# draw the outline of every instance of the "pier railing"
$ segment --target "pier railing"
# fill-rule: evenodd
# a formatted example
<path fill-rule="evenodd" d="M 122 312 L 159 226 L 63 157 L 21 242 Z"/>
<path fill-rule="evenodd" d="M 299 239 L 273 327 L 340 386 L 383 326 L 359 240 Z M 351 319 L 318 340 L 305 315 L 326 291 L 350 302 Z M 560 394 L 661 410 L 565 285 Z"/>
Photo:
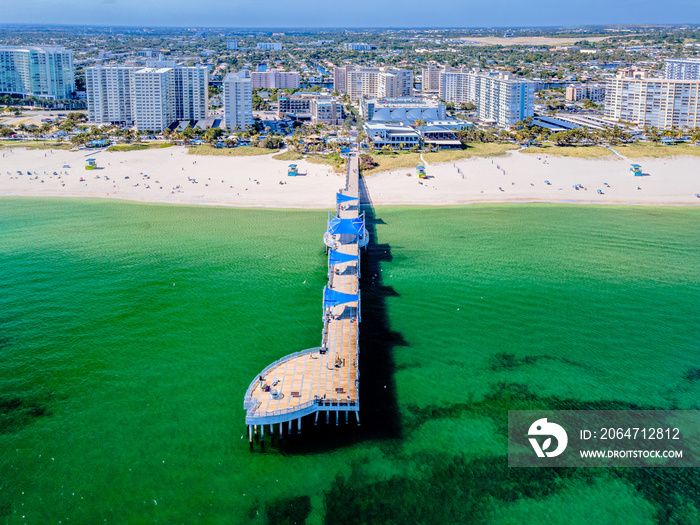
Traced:
<path fill-rule="evenodd" d="M 283 357 L 275 361 L 267 366 L 249 386 L 244 397 L 244 409 L 248 410 L 257 404 L 257 398 L 252 398 L 252 393 L 255 388 L 260 382 L 260 377 L 264 377 L 268 371 L 283 362 L 290 359 L 303 355 L 316 352 L 321 350 L 321 347 L 316 347 L 296 352 Z"/>

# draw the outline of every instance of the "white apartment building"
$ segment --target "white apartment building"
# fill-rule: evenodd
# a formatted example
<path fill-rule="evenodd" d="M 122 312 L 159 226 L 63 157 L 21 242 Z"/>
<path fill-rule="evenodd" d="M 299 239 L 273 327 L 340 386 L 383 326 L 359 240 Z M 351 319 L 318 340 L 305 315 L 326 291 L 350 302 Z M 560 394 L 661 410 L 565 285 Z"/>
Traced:
<path fill-rule="evenodd" d="M 160 131 L 174 122 L 183 120 L 196 121 L 207 118 L 208 100 L 208 69 L 204 66 L 175 66 L 173 62 L 150 61 L 147 68 L 120 66 L 98 66 L 86 68 L 86 83 L 88 107 L 88 117 L 91 122 L 127 126 L 136 125 L 137 129 Z M 157 91 L 152 81 L 154 71 L 163 81 Z M 163 119 L 154 117 L 156 105 Z M 164 120 L 171 117 L 171 120 L 163 124 Z M 167 108 L 163 107 L 164 103 L 172 106 Z M 150 96 L 156 97 L 151 103 Z"/>
<path fill-rule="evenodd" d="M 132 87 L 132 79 L 133 73 L 137 68 L 121 66 L 97 66 L 86 69 L 86 91 L 88 107 L 88 121 L 98 123 L 106 123 L 121 126 L 132 126 L 134 121 L 133 112 Z"/>
<path fill-rule="evenodd" d="M 273 69 L 263 72 L 251 72 L 252 89 L 258 89 L 262 88 L 269 89 L 295 89 L 300 87 L 300 76 L 298 72 L 289 72 L 279 69 Z"/>
<path fill-rule="evenodd" d="M 231 131 L 238 130 L 244 130 L 253 125 L 252 82 L 247 71 L 241 71 L 237 73 L 230 73 L 224 78 L 223 85 L 225 124 Z"/>
<path fill-rule="evenodd" d="M 134 122 L 138 130 L 161 131 L 172 124 L 176 119 L 175 112 L 175 77 L 173 68 L 143 68 L 134 72 L 132 79 L 132 93 Z"/>
<path fill-rule="evenodd" d="M 491 122 L 502 127 L 510 127 L 520 120 L 534 115 L 534 101 L 535 83 L 528 80 L 520 79 L 509 73 L 470 71 L 445 71 L 440 74 L 440 97 L 446 102 L 461 104 L 471 102 L 477 104 L 478 118 L 486 123 Z"/>
<path fill-rule="evenodd" d="M 465 70 L 453 70 L 451 71 L 443 71 L 440 73 L 439 88 L 439 97 L 446 102 L 456 103 L 460 104 L 470 102 L 475 103 L 478 97 L 477 92 L 477 75 Z"/>
<path fill-rule="evenodd" d="M 56 100 L 69 99 L 75 91 L 75 85 L 73 59 L 72 51 L 62 47 L 53 46 L 31 47 L 0 46 L 0 94 L 18 95 L 23 97 L 28 96 Z"/>
<path fill-rule="evenodd" d="M 387 68 L 356 68 L 352 66 L 334 67 L 334 90 L 348 94 L 353 102 L 365 97 L 392 98 L 396 97 L 411 96 L 413 92 L 413 72 L 408 70 L 391 70 Z"/>
<path fill-rule="evenodd" d="M 236 40 L 231 40 L 227 41 L 227 48 L 230 50 L 237 50 L 238 48 L 238 41 Z"/>
<path fill-rule="evenodd" d="M 566 87 L 565 97 L 567 101 L 589 100 L 593 102 L 603 102 L 605 98 L 605 84 L 579 84 L 577 85 L 570 85 Z"/>
<path fill-rule="evenodd" d="M 180 66 L 173 68 L 174 72 L 175 94 L 174 92 L 175 112 L 175 116 L 176 120 L 183 120 L 198 121 L 206 118 L 208 111 L 208 93 L 209 75 L 207 67 L 199 65 L 199 66 L 180 67 Z"/>
<path fill-rule="evenodd" d="M 372 50 L 372 46 L 370 44 L 362 43 L 343 43 L 343 49 L 345 50 L 358 51 L 370 51 Z"/>
<path fill-rule="evenodd" d="M 281 43 L 273 42 L 264 42 L 262 43 L 257 43 L 256 48 L 256 49 L 261 50 L 274 50 L 279 51 L 283 49 L 283 47 Z"/>
<path fill-rule="evenodd" d="M 500 127 L 511 127 L 517 122 L 534 115 L 534 83 L 527 80 L 519 80 L 509 74 L 486 74 L 477 76 L 477 108 L 479 119 L 483 121 L 492 121 Z"/>
<path fill-rule="evenodd" d="M 355 69 L 355 66 L 351 65 L 346 65 L 344 66 L 334 66 L 333 75 L 333 90 L 339 93 L 347 93 L 347 73 Z"/>
<path fill-rule="evenodd" d="M 665 78 L 669 80 L 700 80 L 700 59 L 696 58 L 686 58 L 682 59 L 666 59 L 665 64 Z"/>
<path fill-rule="evenodd" d="M 409 70 L 399 69 L 397 70 L 389 70 L 388 73 L 397 77 L 397 97 L 410 97 L 413 95 L 414 87 L 414 82 L 413 71 Z"/>
<path fill-rule="evenodd" d="M 440 86 L 440 73 L 444 70 L 433 66 L 430 66 L 422 68 L 422 92 L 439 92 Z"/>
<path fill-rule="evenodd" d="M 605 118 L 609 120 L 628 122 L 645 126 L 652 126 L 662 129 L 693 127 L 700 126 L 700 80 L 637 79 L 617 77 L 609 80 L 606 85 L 605 112 Z"/>

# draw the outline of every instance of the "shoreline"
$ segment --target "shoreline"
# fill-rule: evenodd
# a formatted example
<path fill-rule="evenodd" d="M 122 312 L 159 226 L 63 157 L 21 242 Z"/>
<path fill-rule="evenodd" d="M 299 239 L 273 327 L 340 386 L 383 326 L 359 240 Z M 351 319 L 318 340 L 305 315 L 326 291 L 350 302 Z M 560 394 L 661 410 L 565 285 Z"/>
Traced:
<path fill-rule="evenodd" d="M 345 175 L 336 173 L 330 165 L 314 164 L 304 160 L 296 161 L 301 176 L 287 176 L 288 162 L 272 159 L 274 154 L 248 157 L 201 156 L 189 155 L 184 147 L 169 148 L 124 152 L 15 149 L 3 152 L 0 171 L 0 197 L 87 198 L 161 204 L 280 209 L 332 209 L 335 203 L 334 194 L 343 184 Z M 541 204 L 667 206 L 700 206 L 700 157 L 674 157 L 640 160 L 645 176 L 634 177 L 628 173 L 631 160 L 617 157 L 588 159 L 551 156 L 513 151 L 499 157 L 473 157 L 437 164 L 426 164 L 427 179 L 418 179 L 413 167 L 375 173 L 364 178 L 372 203 L 381 206 L 463 206 L 477 204 Z M 98 170 L 84 170 L 86 158 L 96 159 Z"/>
<path fill-rule="evenodd" d="M 638 207 L 687 207 L 691 208 L 700 206 L 700 198 L 698 203 L 673 202 L 609 201 L 602 202 L 578 200 L 534 200 L 513 198 L 515 199 L 490 199 L 442 202 L 399 201 L 381 202 L 372 200 L 372 206 L 391 207 L 434 208 L 465 207 L 479 205 L 522 205 L 526 204 L 541 205 L 601 206 Z M 211 207 L 245 209 L 296 210 L 333 210 L 333 203 L 326 205 L 304 205 L 248 204 L 242 204 L 222 202 L 155 200 L 143 198 L 128 198 L 116 196 L 93 194 L 8 194 L 0 194 L 0 200 L 5 199 L 51 199 L 111 201 L 152 205 Z"/>

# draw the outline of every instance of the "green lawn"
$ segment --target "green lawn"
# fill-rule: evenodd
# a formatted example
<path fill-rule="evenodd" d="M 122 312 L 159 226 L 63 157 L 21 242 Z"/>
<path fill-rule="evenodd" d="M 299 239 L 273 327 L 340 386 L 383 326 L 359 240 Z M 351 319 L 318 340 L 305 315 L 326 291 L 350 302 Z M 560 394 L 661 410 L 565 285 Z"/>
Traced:
<path fill-rule="evenodd" d="M 345 170 L 346 160 L 342 158 L 337 154 L 332 153 L 327 155 L 313 154 L 309 154 L 304 158 L 309 162 L 315 164 L 320 164 L 332 166 L 337 170 Z"/>
<path fill-rule="evenodd" d="M 411 152 L 377 152 L 369 154 L 379 165 L 369 170 L 363 170 L 363 175 L 369 175 L 384 171 L 391 171 L 406 168 L 410 168 L 413 172 L 417 166 L 422 164 L 419 154 Z"/>
<path fill-rule="evenodd" d="M 287 161 L 300 160 L 304 158 L 303 154 L 296 152 L 286 151 L 275 155 L 271 158 L 282 161 Z"/>
<path fill-rule="evenodd" d="M 638 158 L 651 157 L 655 158 L 687 155 L 696 156 L 700 155 L 700 146 L 695 146 L 690 144 L 668 145 L 657 144 L 648 142 L 639 142 L 635 143 L 616 146 L 612 147 L 622 155 L 631 158 Z"/>
<path fill-rule="evenodd" d="M 584 145 L 568 146 L 544 145 L 543 146 L 529 147 L 523 150 L 524 153 L 541 155 L 540 154 L 565 157 L 590 158 L 598 158 L 615 156 L 612 152 L 606 148 L 601 146 L 592 146 Z M 618 151 L 620 149 L 614 148 Z"/>
<path fill-rule="evenodd" d="M 423 156 L 427 163 L 453 162 L 457 160 L 474 157 L 492 157 L 505 155 L 507 151 L 518 149 L 518 146 L 510 143 L 469 143 L 466 149 L 452 150 L 446 149 L 431 153 L 424 153 Z"/>
<path fill-rule="evenodd" d="M 243 146 L 232 148 L 217 148 L 207 145 L 201 145 L 199 146 L 188 146 L 188 154 L 199 155 L 233 156 L 250 156 L 267 155 L 278 152 L 278 149 L 270 149 L 247 146 Z"/>
<path fill-rule="evenodd" d="M 67 142 L 31 141 L 0 141 L 0 147 L 10 148 L 15 147 L 19 147 L 29 149 L 59 149 L 68 150 L 74 147 L 71 143 Z"/>
<path fill-rule="evenodd" d="M 170 147 L 174 144 L 166 143 L 134 143 L 132 144 L 123 144 L 111 146 L 108 149 L 108 151 L 137 151 L 151 149 L 160 149 Z"/>

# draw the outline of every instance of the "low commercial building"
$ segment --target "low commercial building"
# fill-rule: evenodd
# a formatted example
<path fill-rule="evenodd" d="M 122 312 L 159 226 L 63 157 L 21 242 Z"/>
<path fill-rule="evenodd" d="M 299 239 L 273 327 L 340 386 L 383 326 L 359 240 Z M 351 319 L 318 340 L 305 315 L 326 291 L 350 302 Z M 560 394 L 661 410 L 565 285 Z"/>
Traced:
<path fill-rule="evenodd" d="M 420 147 L 427 145 L 441 149 L 460 148 L 461 144 L 457 137 L 457 131 L 470 127 L 471 123 L 463 121 L 453 121 L 435 121 L 422 126 L 411 126 L 402 122 L 367 122 L 364 126 L 364 130 L 373 147 L 379 149 L 388 146 L 394 149 L 409 149 L 414 146 Z"/>
<path fill-rule="evenodd" d="M 367 122 L 364 126 L 364 130 L 369 140 L 375 149 L 380 149 L 385 146 L 389 146 L 393 149 L 408 149 L 414 146 L 419 146 L 421 139 L 420 133 L 413 128 L 402 123 L 389 124 L 378 122 L 377 123 Z"/>
<path fill-rule="evenodd" d="M 311 118 L 312 124 L 320 124 L 336 126 L 344 123 L 344 112 L 341 104 L 338 104 L 335 100 L 330 97 L 316 97 L 311 100 L 310 106 Z"/>
<path fill-rule="evenodd" d="M 410 97 L 399 97 L 395 98 L 366 98 L 361 101 L 360 108 L 360 113 L 363 119 L 368 120 L 397 121 L 438 120 L 444 120 L 446 116 L 445 104 L 441 102 Z"/>
<path fill-rule="evenodd" d="M 388 145 L 393 148 L 410 148 L 415 145 L 421 146 L 428 145 L 440 148 L 457 148 L 462 146 L 457 136 L 458 131 L 473 126 L 470 122 L 446 118 L 444 104 L 433 101 L 427 101 L 413 98 L 379 99 L 362 100 L 361 110 L 366 122 L 364 129 L 373 146 L 378 149 Z"/>
<path fill-rule="evenodd" d="M 261 123 L 264 129 L 269 127 L 271 132 L 278 133 L 287 133 L 293 130 L 293 120 L 289 119 L 262 119 Z"/>
<path fill-rule="evenodd" d="M 370 44 L 362 43 L 344 43 L 343 45 L 343 49 L 345 50 L 358 51 L 371 51 L 372 47 Z"/>
<path fill-rule="evenodd" d="M 283 47 L 281 43 L 273 42 L 264 42 L 262 43 L 257 43 L 256 48 L 256 49 L 261 50 L 272 50 L 279 51 L 283 49 Z"/>
<path fill-rule="evenodd" d="M 295 121 L 311 121 L 311 109 L 310 111 L 311 100 L 318 95 L 315 93 L 304 93 L 303 92 L 289 95 L 285 94 L 278 95 L 277 118 L 289 118 Z"/>
<path fill-rule="evenodd" d="M 436 120 L 428 122 L 415 128 L 419 132 L 423 145 L 430 146 L 440 149 L 457 149 L 461 148 L 461 141 L 458 140 L 457 132 L 473 126 L 470 122 L 449 119 L 447 120 Z"/>
<path fill-rule="evenodd" d="M 601 130 L 614 128 L 615 124 L 590 115 L 558 114 L 554 117 L 545 115 L 536 115 L 533 119 L 531 124 L 549 129 L 555 132 L 579 128 L 586 128 L 592 130 Z"/>
<path fill-rule="evenodd" d="M 277 118 L 286 118 L 301 122 L 310 122 L 314 124 L 341 125 L 344 120 L 344 114 L 342 105 L 337 103 L 332 97 L 320 95 L 314 92 L 298 93 L 290 95 L 280 95 L 278 99 Z"/>
<path fill-rule="evenodd" d="M 147 48 L 143 48 L 137 52 L 137 56 L 139 57 L 146 58 L 158 58 L 160 53 L 156 50 Z"/>

